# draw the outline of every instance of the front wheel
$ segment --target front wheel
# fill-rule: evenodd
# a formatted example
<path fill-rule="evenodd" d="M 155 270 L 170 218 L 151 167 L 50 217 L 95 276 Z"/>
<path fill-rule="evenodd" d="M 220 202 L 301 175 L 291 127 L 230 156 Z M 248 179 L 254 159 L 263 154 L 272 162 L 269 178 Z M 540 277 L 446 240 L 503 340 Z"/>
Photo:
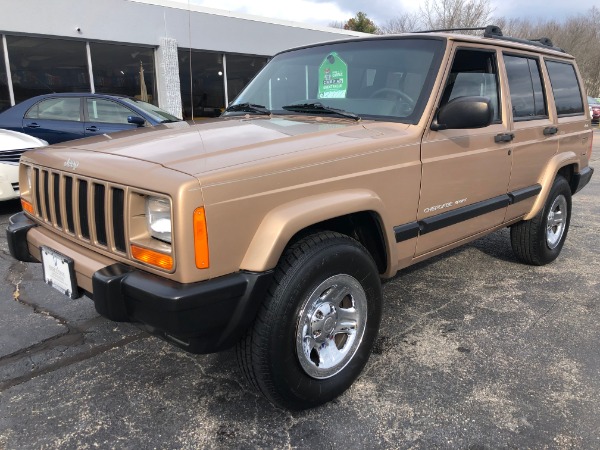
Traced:
<path fill-rule="evenodd" d="M 537 265 L 543 265 L 552 262 L 560 253 L 565 242 L 570 223 L 571 209 L 571 192 L 569 184 L 564 177 L 558 175 L 555 180 L 542 210 L 531 220 L 519 222 L 511 227 L 511 244 L 514 252 L 518 259 L 528 264 Z"/>
<path fill-rule="evenodd" d="M 276 270 L 275 280 L 253 326 L 237 346 L 238 361 L 246 377 L 274 404 L 291 409 L 304 409 L 317 406 L 333 399 L 348 389 L 361 372 L 368 359 L 379 328 L 381 316 L 381 286 L 376 266 L 370 255 L 362 245 L 350 237 L 332 232 L 321 232 L 304 238 L 293 245 L 284 253 Z"/>

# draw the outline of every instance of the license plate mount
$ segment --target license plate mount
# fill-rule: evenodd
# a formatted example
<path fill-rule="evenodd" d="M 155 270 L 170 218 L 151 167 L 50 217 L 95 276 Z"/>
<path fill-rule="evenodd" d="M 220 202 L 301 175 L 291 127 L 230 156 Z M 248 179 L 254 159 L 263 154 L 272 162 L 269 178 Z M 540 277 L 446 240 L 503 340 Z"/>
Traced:
<path fill-rule="evenodd" d="M 65 295 L 73 299 L 80 297 L 79 290 L 77 286 L 74 267 L 74 260 L 46 246 L 40 247 L 41 254 L 44 280 L 46 283 Z"/>

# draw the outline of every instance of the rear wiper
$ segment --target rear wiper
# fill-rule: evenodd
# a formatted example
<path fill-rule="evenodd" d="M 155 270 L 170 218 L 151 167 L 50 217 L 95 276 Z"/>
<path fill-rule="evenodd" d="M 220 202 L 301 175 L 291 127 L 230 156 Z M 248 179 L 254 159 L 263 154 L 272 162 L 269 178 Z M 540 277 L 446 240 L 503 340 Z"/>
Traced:
<path fill-rule="evenodd" d="M 345 117 L 351 118 L 358 121 L 361 117 L 351 112 L 346 111 L 342 109 L 335 108 L 326 106 L 319 102 L 315 102 L 313 103 L 309 103 L 289 105 L 281 107 L 285 110 L 297 112 L 301 112 L 321 114 L 334 114 L 339 115 Z"/>
<path fill-rule="evenodd" d="M 247 103 L 242 103 L 238 104 L 235 104 L 228 107 L 224 112 L 241 112 L 256 113 L 266 115 L 271 115 L 271 111 L 264 106 L 255 104 Z"/>

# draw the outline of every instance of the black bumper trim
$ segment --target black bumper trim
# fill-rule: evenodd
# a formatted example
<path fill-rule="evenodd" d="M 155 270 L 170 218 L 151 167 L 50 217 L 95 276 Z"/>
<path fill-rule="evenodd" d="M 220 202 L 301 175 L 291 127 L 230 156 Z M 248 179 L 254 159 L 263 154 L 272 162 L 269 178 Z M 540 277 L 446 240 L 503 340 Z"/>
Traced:
<path fill-rule="evenodd" d="M 578 173 L 574 174 L 572 181 L 572 189 L 573 195 L 577 193 L 585 187 L 590 181 L 594 171 L 592 167 L 588 166 L 584 168 Z"/>
<path fill-rule="evenodd" d="M 272 271 L 260 273 L 240 272 L 201 282 L 183 284 L 133 269 L 123 264 L 117 263 L 96 272 L 92 278 L 94 294 L 93 299 L 97 311 L 103 316 L 115 321 L 133 321 L 143 323 L 149 332 L 160 336 L 192 353 L 208 353 L 223 350 L 235 344 L 253 321 L 271 283 Z"/>
<path fill-rule="evenodd" d="M 17 260 L 25 262 L 40 262 L 30 254 L 27 241 L 27 234 L 30 229 L 37 226 L 37 224 L 27 217 L 23 211 L 14 215 L 9 218 L 9 225 L 6 232 L 7 240 L 10 254 Z"/>

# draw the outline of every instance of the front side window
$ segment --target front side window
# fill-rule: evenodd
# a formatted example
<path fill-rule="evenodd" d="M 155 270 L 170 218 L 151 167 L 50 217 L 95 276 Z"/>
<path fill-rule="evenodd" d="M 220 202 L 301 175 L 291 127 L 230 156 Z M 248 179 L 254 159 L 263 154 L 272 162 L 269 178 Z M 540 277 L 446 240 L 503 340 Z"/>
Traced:
<path fill-rule="evenodd" d="M 81 121 L 80 108 L 80 97 L 66 97 L 64 98 L 52 98 L 40 101 L 30 108 L 24 116 L 29 119 L 48 120 L 77 121 Z"/>
<path fill-rule="evenodd" d="M 574 67 L 571 63 L 552 61 L 546 61 L 546 65 L 550 79 L 558 116 L 579 115 L 584 113 L 583 102 L 581 92 Z"/>
<path fill-rule="evenodd" d="M 136 115 L 133 111 L 115 102 L 109 100 L 88 98 L 87 101 L 88 121 L 93 122 L 107 123 L 126 124 L 128 123 L 128 116 Z"/>
<path fill-rule="evenodd" d="M 537 59 L 519 56 L 508 55 L 504 55 L 505 64 L 509 85 L 513 116 L 515 120 L 525 120 L 538 117 L 548 117 L 547 108 L 543 91 L 541 77 Z"/>
<path fill-rule="evenodd" d="M 441 106 L 458 97 L 471 96 L 487 97 L 490 101 L 493 109 L 493 121 L 496 122 L 500 120 L 500 103 L 499 98 L 497 68 L 495 52 L 465 49 L 460 49 L 456 52 L 451 71 L 448 77 L 442 97 Z"/>
<path fill-rule="evenodd" d="M 400 39 L 372 39 L 316 46 L 287 52 L 275 56 L 239 96 L 231 106 L 246 104 L 260 105 L 268 109 L 274 114 L 336 114 L 323 109 L 334 108 L 366 118 L 390 120 L 407 123 L 418 123 L 426 102 L 430 95 L 434 78 L 437 73 L 445 44 L 444 40 L 420 38 Z M 238 114 L 234 109 L 224 115 Z M 318 104 L 316 108 L 305 106 Z"/>

